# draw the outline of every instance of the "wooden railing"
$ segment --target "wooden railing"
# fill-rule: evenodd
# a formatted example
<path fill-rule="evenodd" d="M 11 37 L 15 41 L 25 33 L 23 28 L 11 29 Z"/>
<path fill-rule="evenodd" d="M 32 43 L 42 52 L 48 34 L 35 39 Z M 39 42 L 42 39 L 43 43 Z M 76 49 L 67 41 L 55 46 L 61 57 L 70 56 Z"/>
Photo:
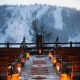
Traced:
<path fill-rule="evenodd" d="M 73 47 L 74 44 L 78 45 L 76 44 L 78 44 L 79 46 L 80 42 L 59 42 L 55 43 L 42 43 L 42 46 L 45 47 L 51 47 L 51 44 L 53 48 L 55 46 L 56 47 L 61 46 L 65 46 L 65 48 L 68 44 L 69 47 Z M 0 43 L 0 48 L 2 46 L 9 47 L 14 45 L 15 46 L 19 46 L 19 48 L 22 43 Z M 26 46 L 36 46 L 36 43 L 26 43 Z"/>

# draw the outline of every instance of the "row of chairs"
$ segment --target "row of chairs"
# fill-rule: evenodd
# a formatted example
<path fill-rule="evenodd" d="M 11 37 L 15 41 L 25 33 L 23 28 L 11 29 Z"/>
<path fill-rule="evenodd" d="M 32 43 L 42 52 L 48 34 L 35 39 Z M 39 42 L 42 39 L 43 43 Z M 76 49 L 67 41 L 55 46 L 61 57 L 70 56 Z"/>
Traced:
<path fill-rule="evenodd" d="M 17 69 L 17 64 L 22 64 L 23 66 L 24 62 L 21 62 L 21 59 L 20 54 L 22 54 L 20 49 L 18 48 L 0 48 L 0 80 L 7 80 L 7 76 L 14 72 L 18 72 Z"/>
<path fill-rule="evenodd" d="M 54 53 L 57 57 L 57 59 L 61 61 L 62 65 L 62 70 L 60 71 L 64 72 L 69 75 L 71 80 L 80 80 L 80 48 L 78 47 L 56 47 L 58 48 L 54 48 Z"/>

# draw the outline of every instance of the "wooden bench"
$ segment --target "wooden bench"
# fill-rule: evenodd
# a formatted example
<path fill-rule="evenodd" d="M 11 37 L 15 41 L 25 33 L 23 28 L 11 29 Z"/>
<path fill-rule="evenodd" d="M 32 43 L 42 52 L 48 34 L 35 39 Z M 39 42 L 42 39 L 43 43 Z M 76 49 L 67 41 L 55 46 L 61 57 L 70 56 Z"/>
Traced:
<path fill-rule="evenodd" d="M 80 72 L 80 48 L 79 47 L 58 47 L 58 48 L 54 48 L 54 50 L 56 52 L 56 54 L 58 56 L 58 58 L 62 58 L 62 62 L 65 62 L 67 64 L 67 66 L 70 65 L 68 63 L 71 63 L 72 66 L 71 67 L 72 67 L 72 71 L 73 71 L 75 77 L 75 75 L 77 75 L 78 72 Z M 78 76 L 80 76 L 80 74 L 78 74 Z M 77 73 L 75 74 L 75 73 Z M 55 54 L 55 53 L 54 54 Z"/>
<path fill-rule="evenodd" d="M 10 49 L 6 48 L 0 48 L 0 79 L 3 79 L 5 77 L 6 79 L 7 76 L 8 68 L 11 63 L 15 61 L 15 57 L 16 58 L 20 56 L 20 52 L 19 48 L 8 48 Z"/>

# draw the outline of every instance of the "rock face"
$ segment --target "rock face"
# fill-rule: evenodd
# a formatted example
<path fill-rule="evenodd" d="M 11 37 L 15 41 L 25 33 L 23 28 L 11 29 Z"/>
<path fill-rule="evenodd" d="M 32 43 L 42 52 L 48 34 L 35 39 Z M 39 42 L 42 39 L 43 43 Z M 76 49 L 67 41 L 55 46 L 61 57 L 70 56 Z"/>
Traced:
<path fill-rule="evenodd" d="M 36 17 L 37 21 L 37 23 L 36 24 L 38 33 L 40 34 L 40 28 L 41 26 L 45 37 L 44 38 L 45 42 L 53 42 L 55 41 L 57 36 L 59 37 L 60 42 L 74 41 L 77 41 L 76 37 L 78 37 L 78 41 L 80 41 L 79 35 L 80 29 L 80 11 L 75 9 L 68 8 L 62 7 L 51 6 L 45 5 L 36 5 L 20 6 L 7 6 L 3 5 L 5 6 L 0 6 L 0 39 L 1 37 L 0 42 L 8 42 L 6 41 L 13 42 L 21 42 L 24 36 L 26 37 L 26 42 L 32 42 L 34 39 L 35 32 L 32 26 L 34 25 L 32 23 Z"/>

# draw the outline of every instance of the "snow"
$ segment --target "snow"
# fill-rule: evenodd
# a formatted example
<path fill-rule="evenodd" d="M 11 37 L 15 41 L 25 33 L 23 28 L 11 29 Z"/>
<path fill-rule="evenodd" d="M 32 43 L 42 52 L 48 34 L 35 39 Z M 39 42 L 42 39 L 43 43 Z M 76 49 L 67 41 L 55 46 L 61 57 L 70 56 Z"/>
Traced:
<path fill-rule="evenodd" d="M 53 30 L 52 38 L 53 36 L 55 39 L 54 33 L 55 34 L 59 33 L 57 32 L 58 30 L 62 30 L 61 33 L 63 30 L 63 24 L 66 25 L 68 25 L 64 23 L 62 17 L 63 17 L 62 14 L 62 10 L 65 8 L 58 7 L 55 9 L 53 11 L 53 9 L 52 10 L 50 6 L 46 5 L 39 5 L 35 4 L 37 5 L 32 5 L 24 6 L 26 5 L 22 6 L 7 6 L 6 9 L 11 12 L 11 16 L 8 21 L 6 19 L 6 24 L 3 24 L 5 25 L 1 28 L 0 29 L 0 41 L 1 43 L 6 42 L 7 38 L 9 37 L 13 38 L 15 42 L 21 42 L 24 36 L 26 37 L 26 41 L 27 43 L 30 42 L 31 44 L 32 40 L 32 37 L 29 32 L 31 28 L 32 24 L 31 24 L 35 17 L 38 19 L 39 19 L 43 16 L 47 14 L 45 13 L 48 12 L 48 14 L 51 14 L 51 16 L 54 16 L 54 20 L 53 17 L 51 19 L 52 22 L 50 24 L 51 24 L 51 26 L 45 29 L 49 30 L 48 29 L 50 30 L 48 31 L 52 30 L 51 31 Z M 69 37 L 69 41 L 80 41 L 80 35 L 79 35 L 75 37 Z M 71 10 L 67 9 L 67 14 L 66 14 L 68 18 L 72 13 L 72 10 L 70 15 L 70 11 Z M 1 32 L 4 28 L 6 25 L 7 27 L 5 30 L 5 34 L 2 34 Z M 78 27 L 76 27 L 76 32 L 74 33 L 78 34 L 79 30 L 78 31 Z M 48 22 L 47 24 L 45 24 L 46 27 L 48 23 L 49 24 Z M 74 26 L 70 26 L 71 28 Z M 66 33 L 65 31 L 65 33 L 64 36 Z M 67 34 L 66 37 L 68 36 Z M 54 8 L 53 6 L 52 9 L 53 8 Z M 46 19 L 48 19 L 47 17 Z M 49 22 L 49 20 L 47 21 Z M 53 22 L 54 21 L 54 24 Z M 72 25 L 72 22 L 71 23 Z M 76 24 L 77 26 L 77 23 Z M 64 28 L 65 30 L 65 27 Z M 56 30 L 56 33 L 55 31 Z M 61 35 L 60 36 L 61 38 Z"/>
<path fill-rule="evenodd" d="M 32 35 L 31 37 L 29 31 L 32 25 L 33 24 L 31 24 L 34 18 L 34 17 L 39 18 L 48 10 L 48 7 L 44 6 L 46 7 L 41 7 L 41 5 L 37 6 L 38 5 L 33 6 L 35 5 L 31 6 L 33 5 L 29 6 L 11 6 L 7 7 L 7 10 L 11 12 L 11 18 L 7 21 L 6 21 L 8 28 L 6 30 L 6 38 L 4 38 L 3 42 L 7 40 L 5 39 L 9 36 L 13 38 L 16 42 L 21 42 L 24 36 L 26 37 L 26 42 L 33 42 L 31 41 L 32 39 Z M 35 12 L 37 11 L 37 13 L 35 14 L 32 13 Z"/>
<path fill-rule="evenodd" d="M 72 42 L 70 41 L 75 42 L 80 42 L 80 34 L 76 35 L 78 36 L 73 37 L 69 37 L 69 40 L 67 41 Z M 74 44 L 72 45 L 78 47 L 79 46 L 80 48 L 80 44 Z"/>
<path fill-rule="evenodd" d="M 62 12 L 62 8 L 57 8 L 53 13 L 55 21 L 55 23 L 54 28 L 62 30 L 63 29 L 63 25 L 62 14 L 61 16 Z"/>
<path fill-rule="evenodd" d="M 36 16 L 36 18 L 40 18 L 42 15 L 46 13 L 49 7 L 47 6 L 45 6 L 41 8 L 38 12 Z"/>
<path fill-rule="evenodd" d="M 5 27 L 7 25 L 8 28 L 6 29 L 5 34 L 7 35 L 0 35 L 1 39 L 2 39 L 1 42 L 5 42 L 7 40 L 7 36 L 8 38 L 9 36 L 13 38 L 17 43 L 18 41 L 18 43 L 22 41 L 24 36 L 26 37 L 26 42 L 31 42 L 31 38 L 32 38 L 29 33 L 30 28 L 31 24 L 30 26 L 30 21 L 28 20 L 31 20 L 31 16 L 32 18 L 30 11 L 29 12 L 30 8 L 28 7 L 26 7 L 22 6 L 24 7 L 14 6 L 11 6 L 7 7 L 7 10 L 11 12 L 11 16 L 8 21 L 6 21 Z M 3 37 L 5 38 L 2 38 Z"/>
<path fill-rule="evenodd" d="M 48 10 L 48 7 L 44 6 L 46 7 L 41 7 L 41 5 L 37 6 L 37 5 L 33 6 L 15 6 L 9 7 L 11 6 L 7 7 L 7 10 L 11 12 L 11 18 L 7 21 L 6 21 L 8 28 L 6 30 L 6 37 L 5 39 L 4 37 L 4 41 L 6 41 L 6 39 L 9 35 L 11 37 L 17 42 L 21 42 L 22 41 L 24 36 L 26 37 L 26 42 L 33 42 L 31 41 L 32 37 L 32 35 L 31 37 L 29 31 L 32 25 L 31 24 L 33 20 L 34 17 L 39 18 Z M 36 12 L 37 10 L 37 13 L 33 15 L 31 14 L 34 12 Z"/>
<path fill-rule="evenodd" d="M 80 42 L 80 34 L 76 35 L 78 36 L 73 37 L 69 37 L 69 41 L 68 39 L 69 43 L 70 41 L 75 42 Z"/>

